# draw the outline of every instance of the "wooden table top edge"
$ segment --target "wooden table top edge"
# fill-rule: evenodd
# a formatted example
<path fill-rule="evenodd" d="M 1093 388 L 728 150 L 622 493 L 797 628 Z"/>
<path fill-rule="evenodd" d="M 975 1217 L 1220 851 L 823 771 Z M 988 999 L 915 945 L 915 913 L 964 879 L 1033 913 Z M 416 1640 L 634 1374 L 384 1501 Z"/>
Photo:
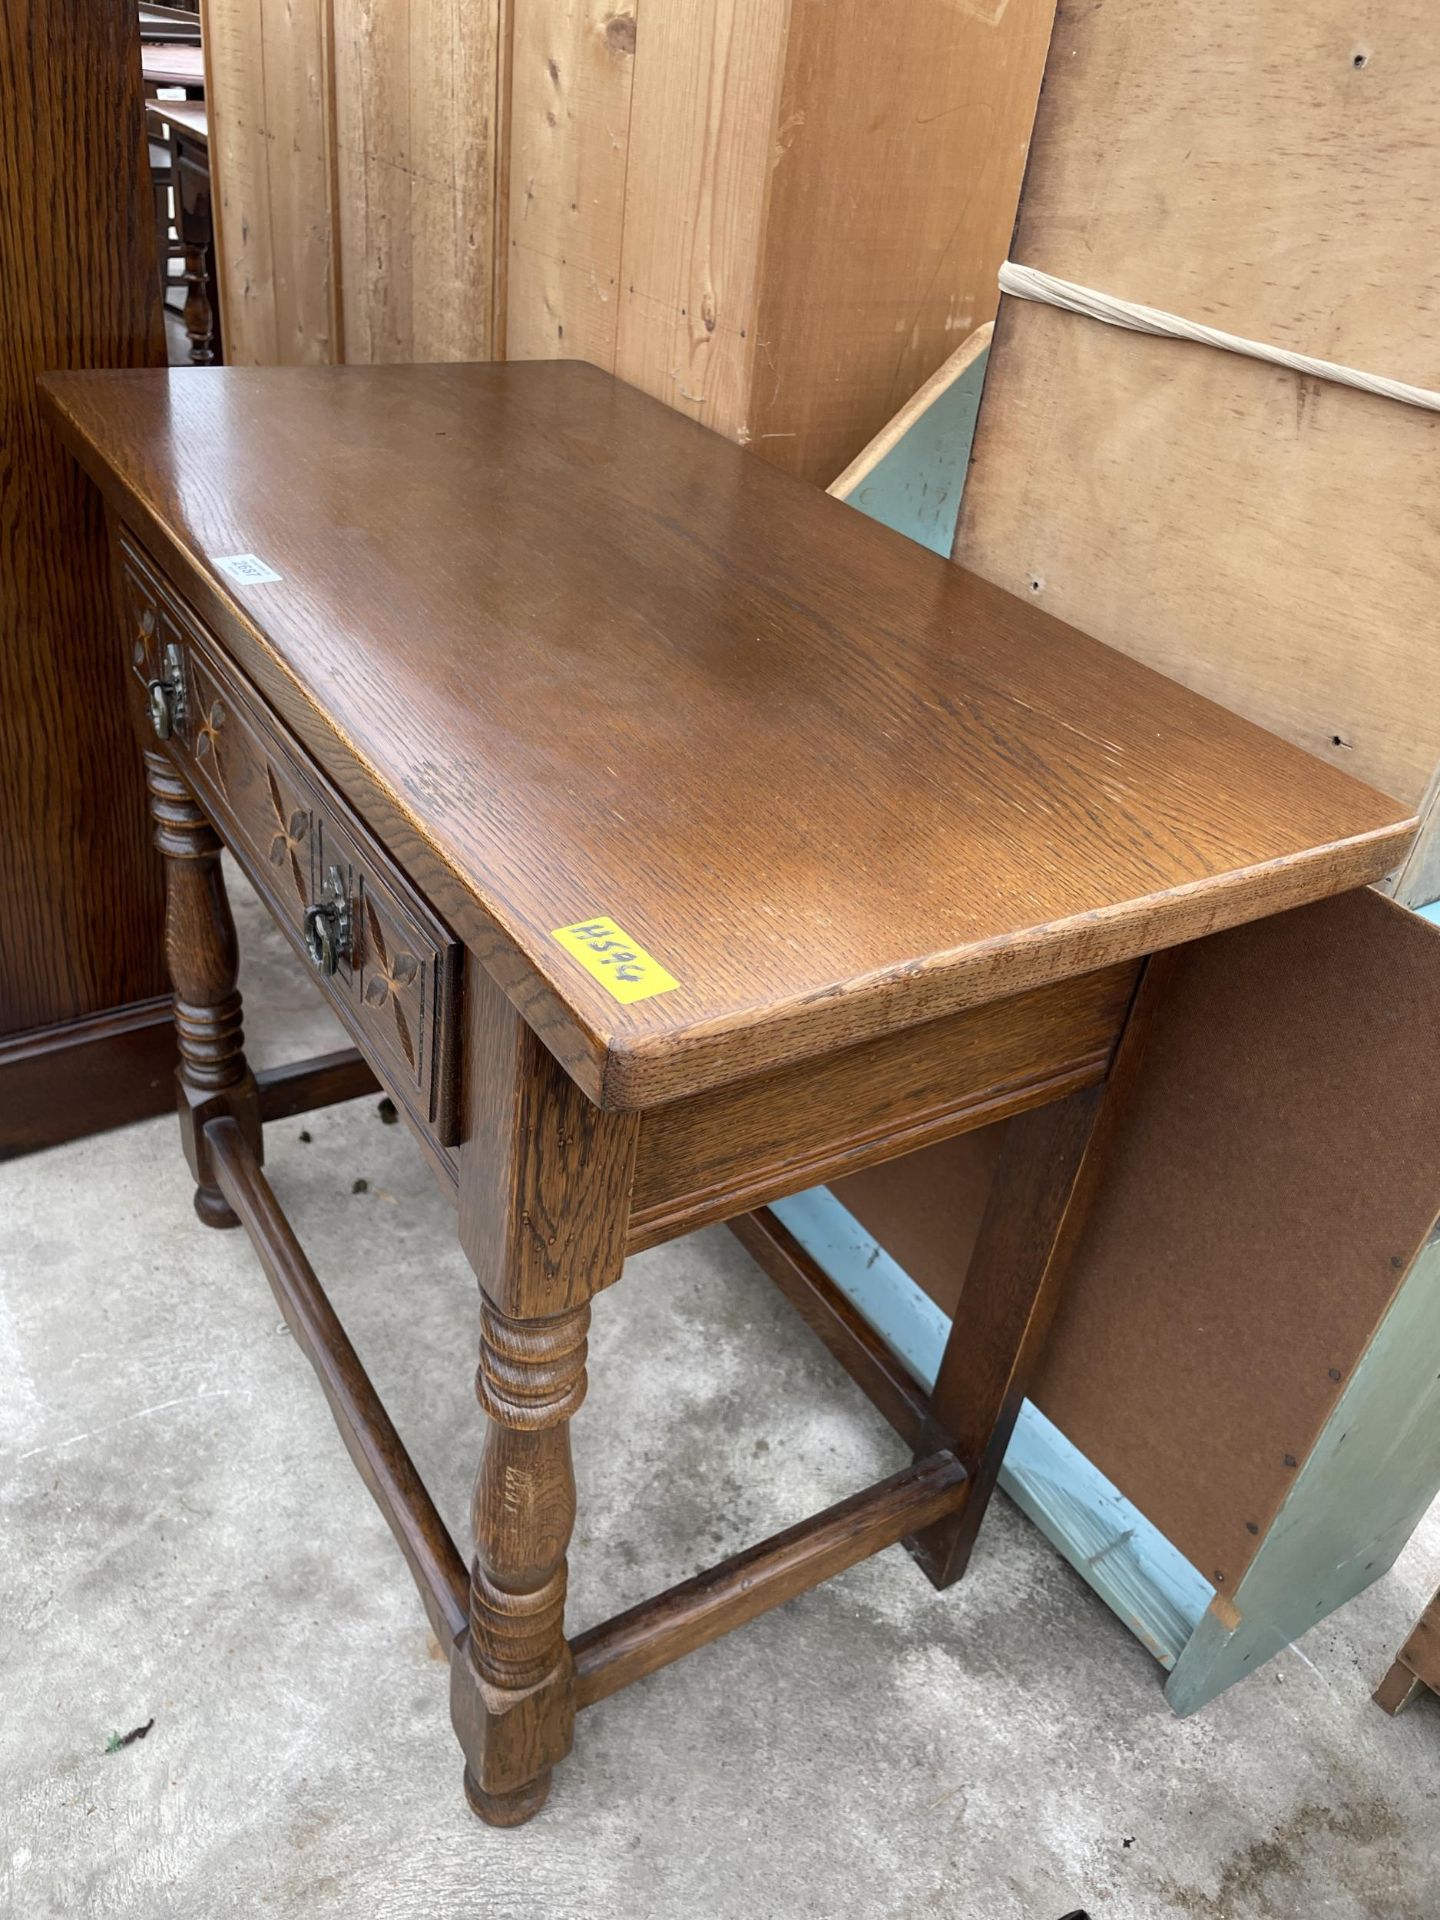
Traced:
<path fill-rule="evenodd" d="M 798 1032 L 812 1019 L 818 1031 L 828 1010 L 864 995 L 882 1002 L 899 978 L 935 980 L 935 1000 L 916 1015 L 913 1000 L 905 1018 L 868 1025 L 855 1043 L 928 1024 L 969 1007 L 1005 1000 L 1032 989 L 1088 974 L 1377 882 L 1393 870 L 1419 824 L 1417 816 L 1315 849 L 1039 927 L 1014 938 L 981 942 L 934 957 L 922 967 L 891 969 L 865 977 L 833 992 L 733 1013 L 672 1035 L 615 1035 L 610 1039 L 601 1106 L 647 1108 L 726 1083 L 706 1077 L 701 1055 L 742 1031 L 755 1035 L 772 1022 Z M 766 1056 L 766 1071 L 831 1051 L 823 1037 L 784 1056 Z M 667 1091 L 672 1060 L 689 1052 L 696 1080 L 676 1093 Z M 1167 915 L 1168 925 L 1157 924 L 1157 912 Z"/>
<path fill-rule="evenodd" d="M 398 833 L 411 850 L 424 849 L 415 875 L 468 946 L 590 1099 L 606 1110 L 645 1110 L 958 1012 L 1144 955 L 1379 880 L 1396 866 L 1419 824 L 1398 800 L 1394 822 L 1247 867 L 866 974 L 801 994 L 646 1033 L 594 1018 L 589 1008 L 561 996 L 530 954 L 535 928 L 478 895 L 474 882 L 448 859 L 405 794 L 398 793 L 332 717 L 313 704 L 298 676 L 208 561 L 131 488 L 110 455 L 66 404 L 66 391 L 85 376 L 40 376 L 41 404 L 63 440 L 110 504 L 158 558 L 167 554 L 217 617 L 238 664 L 277 705 L 285 721 L 384 841 Z M 737 1057 L 736 1036 L 744 1034 L 744 1058 Z"/>

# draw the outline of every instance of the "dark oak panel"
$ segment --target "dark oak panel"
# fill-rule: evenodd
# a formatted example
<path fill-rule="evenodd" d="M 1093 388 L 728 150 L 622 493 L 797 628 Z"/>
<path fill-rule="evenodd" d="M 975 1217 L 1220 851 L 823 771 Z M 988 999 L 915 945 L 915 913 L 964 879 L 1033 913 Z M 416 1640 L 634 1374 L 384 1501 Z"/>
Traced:
<path fill-rule="evenodd" d="M 35 377 L 48 368 L 158 366 L 163 360 L 135 12 L 118 0 L 73 7 L 0 0 L 0 89 L 5 131 L 0 140 L 0 1035 L 26 1037 L 0 1076 L 6 1140 L 18 1151 L 153 1110 L 148 1061 L 136 1054 L 146 1003 L 169 991 L 163 963 L 160 870 L 149 843 L 141 775 L 122 698 L 100 501 L 41 418 Z M 44 1047 L 48 1030 L 104 1017 L 113 1009 L 136 1075 L 133 1105 L 94 1053 L 69 1086 L 36 1090 L 20 1056 Z M 87 1115 L 63 1110 L 88 1099 Z"/>
<path fill-rule="evenodd" d="M 256 685 L 472 948 L 591 1097 L 609 1106 L 651 1106 L 1118 961 L 1376 878 L 1401 856 L 1415 823 L 1403 807 L 824 497 L 590 368 L 551 364 L 251 370 L 57 379 L 48 388 L 60 429 Z M 622 1005 L 553 939 L 553 929 L 608 914 L 675 978 L 674 990 Z M 254 552 L 281 580 L 237 587 L 214 563 Z"/>
<path fill-rule="evenodd" d="M 0 1037 L 0 1159 L 9 1158 L 174 1110 L 177 1054 L 171 997 L 167 995 L 21 1034 Z"/>

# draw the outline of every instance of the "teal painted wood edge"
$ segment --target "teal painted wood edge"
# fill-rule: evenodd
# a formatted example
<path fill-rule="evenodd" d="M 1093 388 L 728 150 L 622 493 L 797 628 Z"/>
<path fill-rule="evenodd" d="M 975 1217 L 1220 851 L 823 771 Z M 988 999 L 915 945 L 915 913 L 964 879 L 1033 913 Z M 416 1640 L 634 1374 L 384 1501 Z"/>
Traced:
<path fill-rule="evenodd" d="M 942 392 L 847 498 L 849 505 L 948 559 L 951 553 L 988 359 L 988 348 Z"/>
<path fill-rule="evenodd" d="M 1440 924 L 1440 901 L 1417 910 L 1422 917 Z"/>
<path fill-rule="evenodd" d="M 1215 1588 L 1031 1402 L 1024 1402 L 1000 1477 L 1001 1487 L 1165 1668 L 1174 1668 L 1213 1599 Z M 774 1203 L 772 1211 L 927 1388 L 933 1385 L 952 1322 L 827 1188 L 817 1188 Z"/>
<path fill-rule="evenodd" d="M 1437 1232 L 1422 1249 L 1299 1472 L 1272 1527 L 1231 1597 L 1233 1611 L 1209 1613 L 1170 1675 L 1165 1692 L 1176 1714 L 1189 1715 L 1289 1645 L 1387 1572 L 1440 1489 L 1440 1239 Z"/>

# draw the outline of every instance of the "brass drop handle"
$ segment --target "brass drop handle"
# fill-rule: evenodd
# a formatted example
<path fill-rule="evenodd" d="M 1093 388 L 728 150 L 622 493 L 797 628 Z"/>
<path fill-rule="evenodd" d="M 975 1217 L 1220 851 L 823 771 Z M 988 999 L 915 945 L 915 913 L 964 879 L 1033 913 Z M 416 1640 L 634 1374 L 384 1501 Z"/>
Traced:
<path fill-rule="evenodd" d="M 349 958 L 351 934 L 351 916 L 344 878 L 339 869 L 333 866 L 329 870 L 326 883 L 327 897 L 307 908 L 304 917 L 304 934 L 308 953 L 317 970 L 326 978 L 337 973 L 342 958 Z"/>
<path fill-rule="evenodd" d="M 172 643 L 166 647 L 164 659 L 164 677 L 151 680 L 147 687 L 150 719 L 155 734 L 161 741 L 168 741 L 184 717 L 184 682 L 181 656 L 178 647 Z"/>

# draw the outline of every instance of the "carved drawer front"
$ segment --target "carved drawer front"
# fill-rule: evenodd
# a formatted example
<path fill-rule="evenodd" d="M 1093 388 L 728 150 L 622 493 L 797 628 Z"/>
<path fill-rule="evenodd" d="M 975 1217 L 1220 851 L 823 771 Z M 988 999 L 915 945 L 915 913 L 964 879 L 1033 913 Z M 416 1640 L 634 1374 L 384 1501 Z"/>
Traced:
<path fill-rule="evenodd" d="M 183 648 L 184 634 L 152 571 L 122 540 L 121 549 L 127 645 L 132 671 L 144 687 L 165 677 L 167 652 Z"/>
<path fill-rule="evenodd" d="M 402 885 L 370 837 L 328 806 L 323 806 L 316 826 L 315 857 L 320 886 L 349 905 L 349 945 L 338 965 L 348 984 L 350 1022 L 360 1045 L 398 1096 L 423 1103 L 436 1091 L 439 1104 L 429 1117 L 444 1145 L 457 1141 L 453 1071 L 436 1074 L 436 1053 L 445 1048 L 454 1060 L 454 967 L 459 951 L 432 915 Z"/>
<path fill-rule="evenodd" d="M 436 1147 L 456 1144 L 457 1012 L 460 946 L 320 770 L 282 728 L 195 616 L 123 537 L 121 559 L 131 666 L 144 683 L 179 680 L 169 750 L 266 904 L 302 954 L 378 1076 Z M 307 938 L 307 916 L 322 908 L 326 939 Z"/>
<path fill-rule="evenodd" d="M 183 660 L 183 710 L 170 744 L 197 792 L 276 918 L 303 945 L 305 913 L 317 897 L 314 850 L 317 796 L 310 781 L 272 733 L 228 669 L 201 651 L 193 637 L 187 637 Z"/>

